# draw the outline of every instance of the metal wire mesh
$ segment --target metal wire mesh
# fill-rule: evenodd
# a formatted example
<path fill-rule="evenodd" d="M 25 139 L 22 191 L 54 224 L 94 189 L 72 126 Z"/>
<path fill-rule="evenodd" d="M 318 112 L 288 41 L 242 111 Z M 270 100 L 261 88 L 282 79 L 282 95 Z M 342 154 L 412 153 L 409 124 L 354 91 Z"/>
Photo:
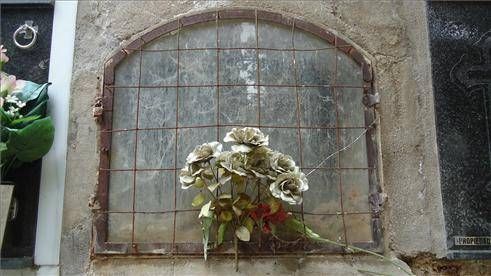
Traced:
<path fill-rule="evenodd" d="M 342 147 L 341 132 L 345 130 L 364 130 L 372 123 L 374 114 L 371 107 L 360 111 L 365 113 L 365 125 L 348 126 L 340 124 L 338 105 L 340 89 L 347 88 L 359 89 L 360 93 L 370 93 L 372 88 L 371 75 L 369 79 L 365 76 L 367 64 L 360 61 L 359 53 L 351 46 L 331 33 L 332 41 L 322 37 L 334 46 L 314 49 L 296 49 L 295 44 L 295 32 L 299 30 L 309 30 L 315 33 L 320 31 L 316 27 L 295 19 L 279 17 L 275 14 L 258 12 L 257 10 L 238 10 L 230 12 L 216 12 L 194 17 L 190 20 L 180 19 L 170 24 L 174 29 L 164 26 L 159 29 L 152 39 L 172 31 L 176 32 L 177 48 L 156 50 L 144 48 L 146 42 L 144 37 L 130 44 L 123 50 L 123 54 L 117 54 L 106 67 L 104 86 L 104 117 L 100 132 L 101 138 L 101 158 L 99 172 L 98 200 L 100 208 L 96 209 L 94 221 L 95 237 L 95 253 L 106 254 L 116 253 L 121 254 L 162 254 L 166 255 L 187 254 L 201 254 L 203 246 L 199 243 L 184 243 L 176 241 L 176 220 L 181 212 L 195 212 L 200 210 L 178 208 L 177 193 L 179 186 L 177 182 L 180 165 L 178 159 L 179 129 L 190 129 L 216 128 L 216 139 L 220 141 L 222 127 L 251 127 L 275 129 L 296 129 L 299 149 L 299 165 L 304 170 L 315 169 L 338 172 L 350 170 L 367 171 L 369 178 L 366 185 L 370 185 L 370 193 L 375 193 L 378 189 L 376 173 L 376 151 L 373 131 L 367 131 L 366 137 L 368 166 L 356 167 L 343 166 L 339 152 L 335 164 L 316 168 L 304 165 L 302 146 L 302 130 L 335 130 L 335 144 L 338 149 Z M 160 171 L 173 173 L 173 195 L 165 195 L 172 198 L 173 209 L 157 211 L 143 211 L 136 209 L 137 172 Z M 176 105 L 175 126 L 161 127 L 140 127 L 140 93 L 143 88 L 176 88 Z M 216 123 L 200 125 L 179 125 L 179 90 L 192 87 L 208 87 L 216 89 Z M 257 91 L 257 124 L 228 124 L 220 121 L 220 90 L 227 87 L 241 88 L 254 87 Z M 174 154 L 173 167 L 140 168 L 137 163 L 139 131 L 168 130 L 174 132 Z M 295 125 L 287 126 L 266 124 L 262 122 L 261 87 L 270 87 L 293 88 L 296 100 L 295 106 L 296 112 Z M 310 87 L 329 89 L 333 95 L 335 110 L 335 125 L 302 125 L 300 116 L 301 110 L 301 89 Z M 220 54 L 228 50 L 254 50 L 256 57 L 256 82 L 252 84 L 232 84 L 220 83 Z M 300 84 L 298 75 L 302 68 L 298 68 L 297 53 L 328 50 L 333 50 L 335 55 L 334 78 L 331 84 Z M 209 84 L 181 84 L 180 68 L 181 56 L 182 51 L 216 51 L 216 80 Z M 142 85 L 142 56 L 144 52 L 165 52 L 177 51 L 177 77 L 176 84 L 162 85 Z M 371 215 L 372 241 L 356 244 L 366 248 L 378 248 L 380 240 L 379 215 L 372 209 L 361 211 L 346 211 L 343 204 L 343 180 L 342 173 L 338 173 L 338 183 L 340 210 L 336 212 L 306 212 L 302 203 L 300 210 L 293 211 L 303 219 L 305 215 L 318 216 L 331 216 L 342 221 L 343 243 L 349 243 L 346 221 L 347 216 Z M 261 83 L 260 50 L 290 53 L 294 74 L 294 84 Z M 172 242 L 138 242 L 135 238 L 136 214 L 172 214 Z M 241 250 L 245 254 L 274 254 L 339 252 L 339 248 L 313 244 L 306 241 L 283 243 L 273 240 L 261 241 L 265 237 L 259 236 L 259 240 L 242 246 Z M 252 19 L 255 25 L 256 47 L 220 47 L 219 24 L 223 21 L 234 18 Z M 180 34 L 183 26 L 214 20 L 216 28 L 216 47 L 180 49 Z M 118 90 L 124 88 L 136 88 L 136 110 L 135 127 L 127 128 L 113 128 L 112 122 L 114 98 L 118 97 Z M 110 181 L 110 175 L 114 172 L 132 172 L 132 187 L 131 210 L 110 210 L 108 202 Z M 261 20 L 284 24 L 291 28 L 291 45 L 281 49 L 260 47 L 258 31 Z M 110 153 L 113 133 L 134 133 L 133 168 L 111 168 Z M 116 85 L 114 76 L 117 63 L 130 54 L 139 56 L 139 68 L 138 85 Z M 131 214 L 131 240 L 124 242 L 108 242 L 108 218 L 110 214 Z M 358 62 L 364 73 L 363 80 L 358 83 L 343 84 L 337 83 L 338 67 L 338 55 L 348 55 Z M 218 254 L 227 252 L 218 250 Z M 191 227 L 199 227 L 196 219 L 196 225 Z"/>

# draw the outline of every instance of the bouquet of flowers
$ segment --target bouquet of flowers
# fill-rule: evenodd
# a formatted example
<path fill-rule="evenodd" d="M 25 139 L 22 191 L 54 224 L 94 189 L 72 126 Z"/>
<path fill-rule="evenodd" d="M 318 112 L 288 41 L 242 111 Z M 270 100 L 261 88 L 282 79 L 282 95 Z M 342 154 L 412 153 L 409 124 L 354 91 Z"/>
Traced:
<path fill-rule="evenodd" d="M 20 166 L 23 162 L 31 162 L 40 158 L 48 152 L 52 145 L 54 137 L 54 127 L 51 118 L 46 116 L 46 112 L 48 99 L 47 88 L 49 83 L 41 84 L 37 84 L 33 82 L 18 79 L 13 75 L 9 75 L 3 71 L 3 65 L 10 60 L 6 55 L 7 50 L 0 44 L 0 111 L 1 139 L 0 143 L 1 165 L 2 178 L 7 174 L 10 169 Z"/>
<path fill-rule="evenodd" d="M 222 151 L 223 147 L 221 143 L 215 142 L 206 143 L 198 146 L 187 156 L 186 163 L 180 173 L 180 181 L 182 189 L 199 188 L 200 192 L 193 198 L 192 207 L 201 207 L 199 217 L 203 234 L 204 257 L 207 258 L 207 250 L 222 245 L 226 231 L 231 231 L 234 237 L 236 266 L 237 270 L 238 241 L 249 242 L 253 231 L 259 231 L 277 237 L 279 231 L 287 230 L 296 233 L 314 241 L 328 243 L 344 247 L 346 250 L 364 252 L 392 262 L 395 266 L 399 266 L 381 255 L 367 250 L 322 238 L 291 213 L 287 211 L 287 206 L 301 204 L 303 199 L 303 193 L 308 190 L 309 186 L 306 176 L 295 163 L 291 156 L 274 150 L 268 147 L 269 137 L 256 128 L 244 127 L 246 128 L 234 128 L 225 135 L 224 142 L 232 142 L 231 151 Z M 210 244 L 209 239 L 212 226 L 218 227 L 216 241 Z"/>

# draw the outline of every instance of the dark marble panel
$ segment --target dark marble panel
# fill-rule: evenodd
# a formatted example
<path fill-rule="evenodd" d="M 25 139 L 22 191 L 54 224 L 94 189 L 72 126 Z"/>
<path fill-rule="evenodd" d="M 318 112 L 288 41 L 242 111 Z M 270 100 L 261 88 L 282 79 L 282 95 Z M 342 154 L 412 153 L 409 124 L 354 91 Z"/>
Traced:
<path fill-rule="evenodd" d="M 37 83 L 47 82 L 48 78 L 48 72 L 52 30 L 53 10 L 53 6 L 41 4 L 37 5 L 28 4 L 24 5 L 8 5 L 4 4 L 0 6 L 1 12 L 1 30 L 0 28 L 1 38 L 0 43 L 4 45 L 8 50 L 7 55 L 11 60 L 5 65 L 4 70 L 10 74 L 16 75 L 19 79 L 28 79 Z M 38 26 L 38 38 L 36 43 L 31 49 L 25 50 L 20 49 L 15 46 L 12 37 L 13 34 L 18 27 L 24 24 L 28 19 L 34 22 L 33 26 Z M 28 41 L 18 41 L 22 43 L 28 43 Z M 18 35 L 20 40 L 22 35 Z"/>
<path fill-rule="evenodd" d="M 435 97 L 435 103 L 442 187 L 442 191 L 449 257 L 454 258 L 491 258 L 491 251 L 490 237 L 491 235 L 491 124 L 490 117 L 491 101 L 491 2 L 445 2 L 429 1 L 428 8 L 432 70 Z M 481 237 L 480 239 L 472 238 L 463 240 L 458 237 Z"/>
<path fill-rule="evenodd" d="M 7 55 L 11 60 L 2 68 L 10 74 L 16 75 L 17 79 L 25 79 L 40 83 L 47 82 L 48 78 L 53 14 L 53 6 L 44 4 L 9 5 L 0 4 L 0 41 L 8 50 Z M 1 261 L 0 266 L 4 268 L 17 268 L 21 266 L 33 266 L 32 259 L 34 254 L 36 227 L 41 167 L 41 160 L 26 164 L 12 172 L 4 178 L 15 182 L 14 196 L 17 200 L 17 217 L 7 223 L 1 254 Z M 19 26 L 24 24 L 26 20 L 32 20 L 39 29 L 38 40 L 34 47 L 27 50 L 23 50 L 16 47 L 12 39 L 12 35 Z M 25 44 L 25 41 L 18 41 Z"/>

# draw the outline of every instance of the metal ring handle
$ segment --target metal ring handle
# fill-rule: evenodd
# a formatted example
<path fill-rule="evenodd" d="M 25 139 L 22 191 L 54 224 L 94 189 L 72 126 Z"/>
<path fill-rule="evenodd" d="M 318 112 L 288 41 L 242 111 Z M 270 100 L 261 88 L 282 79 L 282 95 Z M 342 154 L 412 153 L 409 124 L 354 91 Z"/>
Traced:
<path fill-rule="evenodd" d="M 14 32 L 13 37 L 14 44 L 19 48 L 24 49 L 28 49 L 32 47 L 36 43 L 37 37 L 37 30 L 31 26 L 27 25 L 28 24 L 23 24 Z M 26 31 L 29 30 L 33 33 L 32 41 L 27 44 L 24 45 L 19 43 L 16 38 L 18 34 L 22 31 Z"/>

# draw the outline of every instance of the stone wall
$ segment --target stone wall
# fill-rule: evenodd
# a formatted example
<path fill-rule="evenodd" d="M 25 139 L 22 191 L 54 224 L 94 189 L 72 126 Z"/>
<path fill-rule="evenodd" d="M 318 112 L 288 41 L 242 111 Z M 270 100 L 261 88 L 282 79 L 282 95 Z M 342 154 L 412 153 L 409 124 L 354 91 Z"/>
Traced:
<path fill-rule="evenodd" d="M 380 130 L 382 171 L 384 191 L 388 196 L 383 216 L 385 253 L 390 256 L 411 257 L 426 252 L 440 257 L 445 253 L 445 243 L 435 130 L 425 1 L 234 1 L 79 1 L 70 109 L 70 122 L 61 252 L 61 270 L 64 275 L 94 274 L 101 275 L 135 275 L 136 272 L 151 275 L 163 273 L 181 275 L 229 275 L 233 269 L 233 261 L 229 259 L 218 260 L 214 259 L 206 263 L 200 259 L 184 259 L 100 258 L 90 259 L 91 241 L 91 212 L 89 205 L 97 183 L 98 153 L 98 127 L 92 116 L 92 105 L 96 96 L 100 93 L 104 62 L 121 47 L 145 31 L 183 15 L 221 8 L 242 7 L 269 10 L 295 17 L 323 26 L 356 45 L 372 63 L 374 69 L 375 87 L 381 98 L 379 109 L 381 119 Z M 279 275 L 308 274 L 357 275 L 360 269 L 399 274 L 394 268 L 367 256 L 346 256 L 250 259 L 241 261 L 242 275 L 260 274 Z"/>

